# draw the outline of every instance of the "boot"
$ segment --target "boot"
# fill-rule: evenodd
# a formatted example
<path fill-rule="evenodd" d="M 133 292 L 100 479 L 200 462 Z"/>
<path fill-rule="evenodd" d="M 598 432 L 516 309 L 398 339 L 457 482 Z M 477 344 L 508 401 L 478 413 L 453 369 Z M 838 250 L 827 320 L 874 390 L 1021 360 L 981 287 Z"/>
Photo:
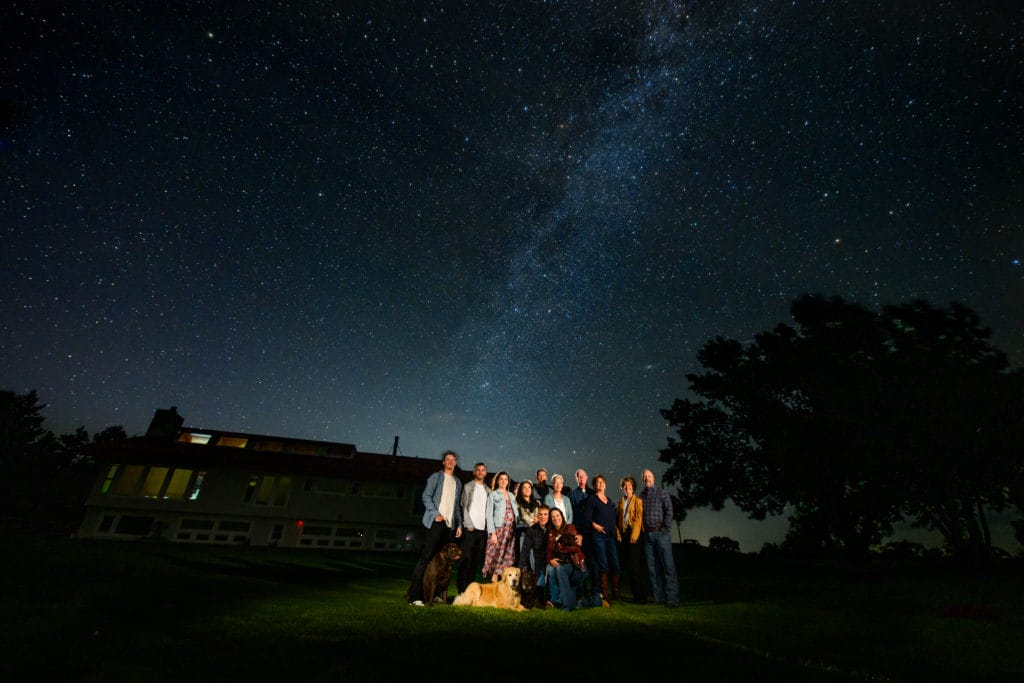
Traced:
<path fill-rule="evenodd" d="M 619 589 L 619 585 L 620 577 L 618 574 L 611 574 L 611 599 L 618 600 L 620 599 Z"/>
<path fill-rule="evenodd" d="M 602 599 L 607 599 L 609 595 L 608 588 L 608 572 L 599 572 L 600 592 Z"/>

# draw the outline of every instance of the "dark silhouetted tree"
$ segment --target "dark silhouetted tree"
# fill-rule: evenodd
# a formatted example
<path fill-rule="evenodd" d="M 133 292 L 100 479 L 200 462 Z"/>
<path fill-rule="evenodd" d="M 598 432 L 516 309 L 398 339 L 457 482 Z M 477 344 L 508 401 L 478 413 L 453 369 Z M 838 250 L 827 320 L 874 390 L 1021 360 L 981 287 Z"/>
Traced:
<path fill-rule="evenodd" d="M 719 552 L 738 553 L 740 549 L 740 545 L 738 541 L 727 537 L 719 536 L 714 536 L 709 538 L 708 547 L 713 551 Z"/>
<path fill-rule="evenodd" d="M 982 520 L 985 507 L 1001 509 L 1021 467 L 1020 438 L 1024 409 L 1021 373 L 1008 371 L 1005 356 L 991 347 L 974 314 L 960 304 L 941 311 L 921 302 L 875 311 L 838 299 L 804 296 L 790 308 L 796 327 L 784 325 L 757 335 L 750 345 L 719 337 L 707 342 L 697 357 L 705 372 L 686 375 L 695 399 L 679 399 L 661 413 L 676 430 L 660 458 L 670 465 L 663 477 L 666 485 L 677 485 L 682 506 L 720 509 L 729 498 L 756 520 L 791 509 L 790 531 L 782 547 L 802 553 L 838 552 L 858 558 L 892 532 L 892 525 L 906 514 L 956 540 L 958 553 L 986 547 Z"/>
<path fill-rule="evenodd" d="M 71 433 L 58 436 L 43 428 L 44 418 L 40 412 L 47 406 L 40 403 L 35 391 L 20 395 L 4 390 L 0 394 L 0 465 L 3 475 L 0 479 L 0 515 L 5 528 L 18 531 L 64 531 L 74 527 L 80 517 L 81 505 L 95 474 L 95 463 L 88 457 L 89 433 L 82 426 Z M 94 436 L 93 443 L 126 438 L 124 428 L 113 425 Z"/>

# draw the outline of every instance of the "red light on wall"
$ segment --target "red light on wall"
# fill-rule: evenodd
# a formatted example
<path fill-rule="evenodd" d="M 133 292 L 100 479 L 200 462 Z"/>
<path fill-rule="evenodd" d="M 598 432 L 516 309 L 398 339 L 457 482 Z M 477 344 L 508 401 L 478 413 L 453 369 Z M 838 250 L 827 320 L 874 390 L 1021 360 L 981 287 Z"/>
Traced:
<path fill-rule="evenodd" d="M 297 527 L 302 528 L 304 525 L 304 521 L 302 520 L 298 520 L 296 524 L 297 524 Z"/>

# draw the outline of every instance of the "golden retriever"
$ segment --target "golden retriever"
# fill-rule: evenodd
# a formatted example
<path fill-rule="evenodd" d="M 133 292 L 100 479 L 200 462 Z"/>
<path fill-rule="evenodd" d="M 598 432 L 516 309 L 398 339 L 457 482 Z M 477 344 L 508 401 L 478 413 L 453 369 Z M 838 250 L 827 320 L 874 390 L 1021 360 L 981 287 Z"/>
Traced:
<path fill-rule="evenodd" d="M 523 611 L 527 610 L 521 603 L 521 596 L 519 586 L 521 576 L 519 568 L 509 567 L 502 571 L 500 578 L 496 573 L 492 578 L 492 584 L 472 582 L 453 601 L 453 605 L 491 607 Z"/>

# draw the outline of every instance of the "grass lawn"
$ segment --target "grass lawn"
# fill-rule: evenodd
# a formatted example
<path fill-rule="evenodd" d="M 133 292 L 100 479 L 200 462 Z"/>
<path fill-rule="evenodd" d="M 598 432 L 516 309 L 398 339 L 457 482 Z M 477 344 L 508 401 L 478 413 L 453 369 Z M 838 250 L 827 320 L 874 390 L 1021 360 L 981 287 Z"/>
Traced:
<path fill-rule="evenodd" d="M 926 566 L 846 570 L 808 566 L 784 566 L 745 556 L 680 555 L 682 605 L 676 610 L 624 603 L 571 613 L 540 609 L 522 613 L 447 606 L 412 608 L 403 599 L 414 558 L 375 553 L 84 541 L 51 537 L 1 537 L 3 589 L 0 681 L 201 681 L 224 680 L 334 681 L 371 675 L 378 682 L 425 677 L 546 680 L 571 674 L 604 679 L 631 674 L 683 680 L 711 677 L 715 680 L 1024 680 L 1024 581 L 1019 560 L 1005 560 L 996 577 L 967 579 Z"/>

